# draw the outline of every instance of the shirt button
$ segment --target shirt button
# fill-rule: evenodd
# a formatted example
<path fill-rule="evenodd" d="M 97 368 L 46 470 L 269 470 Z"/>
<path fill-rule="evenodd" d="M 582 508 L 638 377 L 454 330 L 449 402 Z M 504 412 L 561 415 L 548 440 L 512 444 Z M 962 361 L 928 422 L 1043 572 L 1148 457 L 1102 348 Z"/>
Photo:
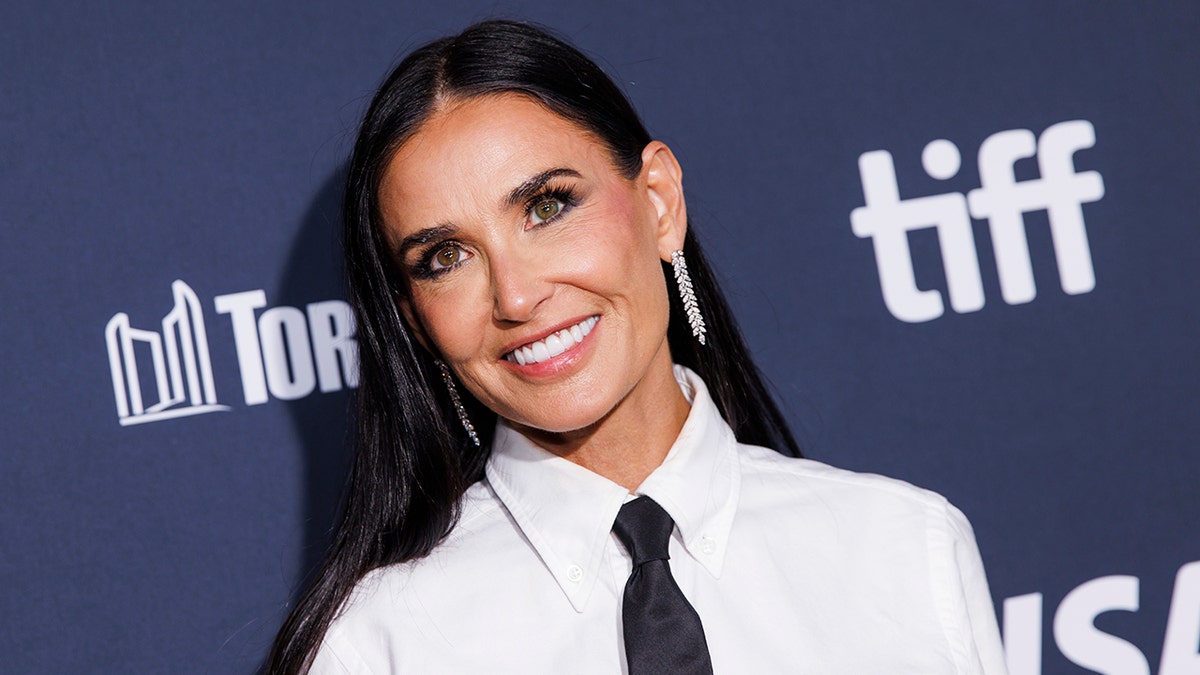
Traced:
<path fill-rule="evenodd" d="M 704 554 L 708 554 L 710 555 L 714 553 L 716 549 L 716 541 L 711 537 L 706 535 L 701 538 L 700 545 L 701 550 Z"/>
<path fill-rule="evenodd" d="M 583 578 L 583 569 L 577 565 L 571 565 L 567 570 L 567 578 L 570 582 L 577 583 Z"/>

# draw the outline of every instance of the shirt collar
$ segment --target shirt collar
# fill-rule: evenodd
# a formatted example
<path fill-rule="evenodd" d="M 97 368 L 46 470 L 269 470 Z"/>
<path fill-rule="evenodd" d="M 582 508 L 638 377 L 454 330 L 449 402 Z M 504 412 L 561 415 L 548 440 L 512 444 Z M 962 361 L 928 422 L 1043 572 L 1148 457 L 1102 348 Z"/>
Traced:
<path fill-rule="evenodd" d="M 489 483 L 576 610 L 582 612 L 595 585 L 616 514 L 629 495 L 622 486 L 533 444 L 502 421 L 498 424 L 486 473 Z M 693 371 L 678 365 L 673 369 L 676 379 L 692 407 L 680 433 L 663 462 L 635 491 L 656 500 L 674 519 L 686 552 L 714 577 L 720 576 L 740 485 L 736 440 L 711 399 L 705 384 Z"/>
<path fill-rule="evenodd" d="M 674 519 L 686 551 L 715 578 L 720 576 L 740 490 L 740 476 L 736 438 L 714 404 L 702 379 L 688 368 L 676 365 L 675 377 L 692 404 L 688 418 L 664 461 L 639 487 L 636 492 L 650 497 L 662 506 Z"/>

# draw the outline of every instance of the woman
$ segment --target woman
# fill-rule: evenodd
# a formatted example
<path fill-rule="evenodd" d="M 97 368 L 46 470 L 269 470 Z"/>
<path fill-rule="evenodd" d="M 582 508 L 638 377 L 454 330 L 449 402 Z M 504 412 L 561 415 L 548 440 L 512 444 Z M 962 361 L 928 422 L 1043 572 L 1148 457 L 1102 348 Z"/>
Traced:
<path fill-rule="evenodd" d="M 272 672 L 622 672 L 1003 672 L 995 619 L 969 524 L 943 498 L 896 481 L 840 471 L 805 460 L 765 389 L 688 224 L 679 164 L 667 146 L 650 138 L 625 97 L 590 60 L 541 30 L 517 22 L 489 21 L 419 49 L 398 65 L 371 104 L 355 147 L 347 185 L 345 244 L 360 345 L 361 371 L 356 455 L 342 522 L 326 565 L 281 630 L 271 657 Z"/>

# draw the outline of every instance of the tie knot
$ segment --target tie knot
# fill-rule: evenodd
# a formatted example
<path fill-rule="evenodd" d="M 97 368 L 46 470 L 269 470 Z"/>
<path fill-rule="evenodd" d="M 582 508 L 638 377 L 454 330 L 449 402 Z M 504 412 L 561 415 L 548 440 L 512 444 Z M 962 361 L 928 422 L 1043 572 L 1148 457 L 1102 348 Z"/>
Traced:
<path fill-rule="evenodd" d="M 632 555 L 634 568 L 652 560 L 669 560 L 668 545 L 674 525 L 672 518 L 662 507 L 647 496 L 641 496 L 621 506 L 612 530 Z"/>

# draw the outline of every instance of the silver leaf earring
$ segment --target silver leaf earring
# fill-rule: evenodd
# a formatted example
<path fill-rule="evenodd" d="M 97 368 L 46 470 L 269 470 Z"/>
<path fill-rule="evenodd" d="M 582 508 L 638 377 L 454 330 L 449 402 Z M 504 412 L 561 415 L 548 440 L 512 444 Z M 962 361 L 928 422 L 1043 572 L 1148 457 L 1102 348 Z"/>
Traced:
<path fill-rule="evenodd" d="M 480 447 L 480 442 L 477 434 L 467 414 L 467 412 L 462 402 L 452 375 L 449 369 L 444 362 L 439 359 L 434 359 L 441 372 L 442 378 L 449 393 L 453 405 L 463 427 L 476 447 Z"/>
<path fill-rule="evenodd" d="M 693 334 L 700 344 L 704 345 L 706 341 L 706 330 L 705 323 L 700 311 L 682 250 L 677 250 L 671 253 L 671 262 L 684 309 Z"/>

